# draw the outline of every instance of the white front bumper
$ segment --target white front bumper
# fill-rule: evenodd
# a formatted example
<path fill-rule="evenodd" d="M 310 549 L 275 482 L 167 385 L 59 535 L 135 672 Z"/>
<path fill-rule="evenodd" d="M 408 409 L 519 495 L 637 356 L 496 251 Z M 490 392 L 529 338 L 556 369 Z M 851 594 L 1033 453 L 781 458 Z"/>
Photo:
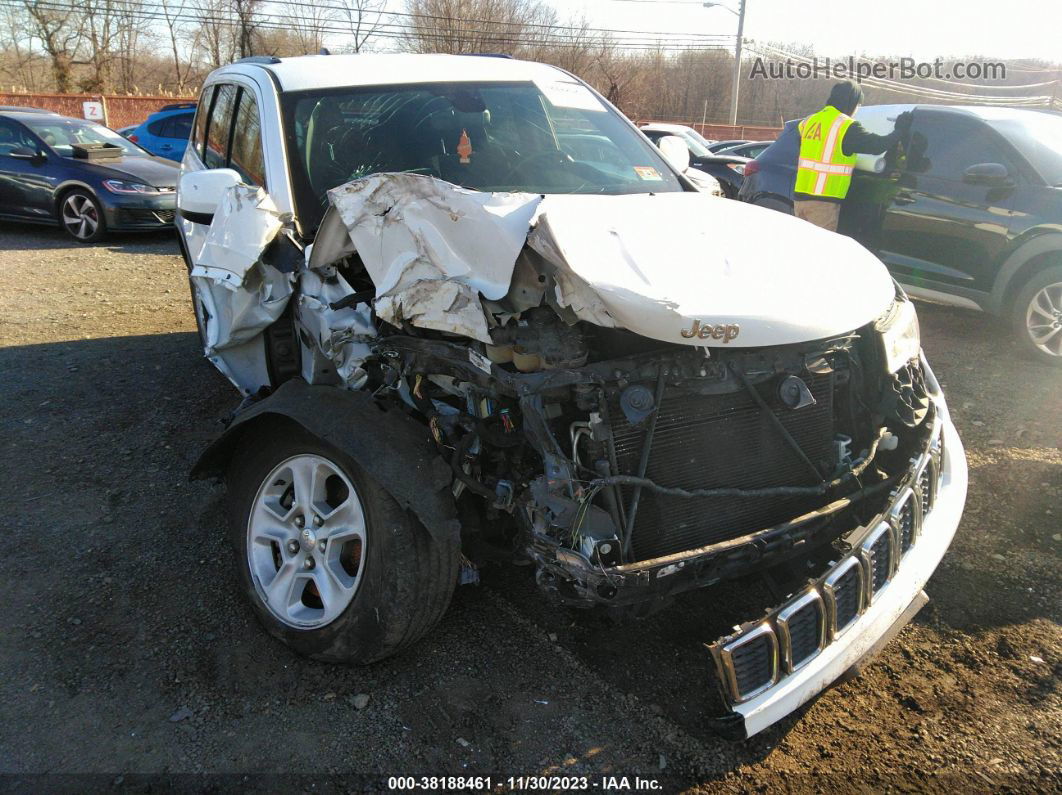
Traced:
<path fill-rule="evenodd" d="M 746 736 L 751 737 L 792 712 L 821 692 L 870 652 L 904 614 L 908 607 L 919 595 L 948 548 L 957 528 L 965 504 L 968 482 L 967 464 L 963 447 L 941 397 L 936 400 L 942 425 L 945 454 L 941 465 L 942 477 L 934 508 L 924 519 L 918 542 L 904 557 L 892 579 L 860 617 L 838 638 L 821 650 L 812 660 L 759 695 L 734 706 L 733 711 L 743 719 Z"/>

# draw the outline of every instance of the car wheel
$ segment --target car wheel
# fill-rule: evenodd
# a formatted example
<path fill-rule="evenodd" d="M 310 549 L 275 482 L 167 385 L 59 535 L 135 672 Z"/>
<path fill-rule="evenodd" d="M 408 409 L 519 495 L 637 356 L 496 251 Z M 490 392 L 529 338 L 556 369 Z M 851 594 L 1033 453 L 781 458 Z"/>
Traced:
<path fill-rule="evenodd" d="M 197 285 L 189 274 L 188 279 L 192 306 L 195 318 L 201 351 L 206 355 L 207 349 L 207 330 L 206 325 L 209 318 L 206 307 L 199 295 Z"/>
<path fill-rule="evenodd" d="M 763 197 L 756 199 L 753 203 L 754 205 L 766 208 L 787 214 L 792 215 L 793 211 L 792 207 L 781 200 L 769 197 Z"/>
<path fill-rule="evenodd" d="M 1015 330 L 1025 349 L 1035 357 L 1046 363 L 1062 366 L 1062 266 L 1053 266 L 1035 275 L 1019 292 L 1014 303 L 1013 318 Z"/>
<path fill-rule="evenodd" d="M 93 195 L 85 190 L 77 189 L 64 194 L 60 202 L 60 221 L 66 232 L 76 240 L 83 243 L 91 243 L 102 239 L 106 232 L 106 224 L 101 207 Z"/>
<path fill-rule="evenodd" d="M 240 583 L 261 623 L 270 633 L 301 654 L 324 661 L 367 664 L 398 653 L 416 642 L 440 620 L 448 605 L 455 586 L 460 554 L 459 540 L 435 540 L 419 522 L 347 456 L 296 426 L 278 425 L 241 443 L 228 473 L 228 512 Z"/>

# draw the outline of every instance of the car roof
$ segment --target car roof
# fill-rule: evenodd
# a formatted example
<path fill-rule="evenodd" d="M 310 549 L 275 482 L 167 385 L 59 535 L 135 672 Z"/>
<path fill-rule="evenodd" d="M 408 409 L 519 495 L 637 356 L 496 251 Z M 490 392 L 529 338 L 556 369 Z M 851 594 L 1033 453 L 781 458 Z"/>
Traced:
<path fill-rule="evenodd" d="M 642 130 L 646 130 L 660 132 L 682 132 L 693 131 L 691 127 L 685 125 L 666 123 L 648 123 L 640 126 Z"/>
<path fill-rule="evenodd" d="M 498 57 L 467 55 L 421 54 L 360 54 L 315 55 L 237 62 L 216 71 L 215 75 L 236 73 L 251 74 L 261 70 L 270 72 L 282 92 L 362 86 L 458 82 L 509 82 L 552 81 L 570 77 L 563 70 L 541 63 Z"/>
<path fill-rule="evenodd" d="M 860 106 L 855 116 L 859 119 L 885 117 L 892 118 L 905 111 L 917 110 L 926 110 L 950 112 L 974 116 L 987 121 L 996 121 L 1025 118 L 1031 113 L 1043 112 L 1042 109 L 1005 107 L 988 105 L 949 105 L 914 103 L 899 103 L 884 105 L 868 105 Z"/>
<path fill-rule="evenodd" d="M 0 115 L 16 120 L 21 120 L 27 118 L 34 119 L 43 116 L 55 116 L 61 118 L 65 118 L 51 111 L 33 108 L 25 108 L 14 106 L 2 106 L 0 109 Z"/>

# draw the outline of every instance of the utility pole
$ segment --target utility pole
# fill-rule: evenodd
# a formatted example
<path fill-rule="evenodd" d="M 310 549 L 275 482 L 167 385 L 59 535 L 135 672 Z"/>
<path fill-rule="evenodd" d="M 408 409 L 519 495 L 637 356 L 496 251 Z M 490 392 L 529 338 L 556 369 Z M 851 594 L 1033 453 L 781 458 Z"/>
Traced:
<path fill-rule="evenodd" d="M 737 37 L 735 48 L 735 59 L 733 85 L 730 118 L 730 124 L 736 127 L 739 98 L 741 71 L 741 60 L 743 29 L 745 16 L 746 0 L 740 0 L 739 4 Z"/>
<path fill-rule="evenodd" d="M 736 127 L 740 88 L 742 43 L 746 6 L 746 0 L 739 0 L 739 8 L 736 12 L 733 8 L 720 2 L 702 2 L 705 8 L 720 7 L 738 16 L 738 26 L 735 47 L 735 59 L 729 124 Z"/>

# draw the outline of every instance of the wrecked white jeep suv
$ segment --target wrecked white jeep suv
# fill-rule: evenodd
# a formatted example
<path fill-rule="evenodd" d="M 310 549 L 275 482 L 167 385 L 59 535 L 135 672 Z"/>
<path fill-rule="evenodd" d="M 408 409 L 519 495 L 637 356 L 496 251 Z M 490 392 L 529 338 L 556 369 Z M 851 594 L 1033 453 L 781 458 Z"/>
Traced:
<path fill-rule="evenodd" d="M 178 188 L 179 226 L 204 353 L 245 395 L 225 432 L 195 465 L 196 476 L 224 476 L 241 585 L 267 629 L 295 649 L 317 659 L 369 663 L 411 646 L 441 618 L 458 579 L 473 579 L 486 560 L 531 562 L 541 591 L 561 604 L 644 614 L 678 594 L 768 572 L 779 598 L 773 607 L 750 599 L 726 621 L 735 631 L 710 646 L 714 663 L 693 675 L 720 687 L 733 734 L 749 736 L 798 707 L 868 655 L 924 603 L 922 588 L 949 545 L 966 499 L 966 463 L 937 382 L 921 354 L 915 310 L 876 259 L 857 243 L 790 217 L 702 194 L 625 117 L 583 82 L 550 66 L 491 57 L 424 55 L 256 57 L 219 69 L 206 81 Z"/>

